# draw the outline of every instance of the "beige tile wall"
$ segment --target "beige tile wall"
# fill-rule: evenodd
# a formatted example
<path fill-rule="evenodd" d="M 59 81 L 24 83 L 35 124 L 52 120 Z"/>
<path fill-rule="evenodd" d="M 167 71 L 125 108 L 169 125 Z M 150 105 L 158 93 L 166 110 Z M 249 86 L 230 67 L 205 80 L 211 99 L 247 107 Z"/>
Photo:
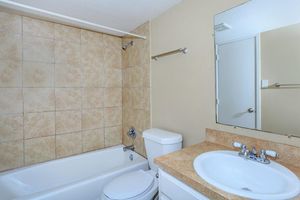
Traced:
<path fill-rule="evenodd" d="M 128 138 L 127 133 L 129 128 L 133 126 L 137 129 L 138 133 L 137 137 L 135 141 L 136 151 L 141 154 L 145 156 L 146 155 L 143 138 L 141 134 L 143 130 L 147 129 L 151 127 L 150 104 L 150 35 L 150 30 L 149 32 L 150 24 L 146 23 L 138 27 L 133 33 L 144 35 L 148 38 L 145 40 L 137 39 L 133 39 L 134 44 L 125 51 L 123 51 L 123 67 L 124 65 L 123 74 L 123 143 L 127 145 L 131 144 L 132 140 Z M 132 39 L 123 39 L 124 43 L 128 42 Z"/>
<path fill-rule="evenodd" d="M 111 36 L 21 16 L 0 12 L 0 171 L 10 169 L 76 154 L 122 143 L 122 67 L 121 38 Z M 131 86 L 137 77 L 126 73 L 131 70 L 141 73 L 138 69 L 144 67 L 137 63 L 134 68 L 129 68 L 125 72 L 131 81 L 126 79 L 125 85 Z M 146 115 L 140 111 L 139 110 L 138 115 Z"/>

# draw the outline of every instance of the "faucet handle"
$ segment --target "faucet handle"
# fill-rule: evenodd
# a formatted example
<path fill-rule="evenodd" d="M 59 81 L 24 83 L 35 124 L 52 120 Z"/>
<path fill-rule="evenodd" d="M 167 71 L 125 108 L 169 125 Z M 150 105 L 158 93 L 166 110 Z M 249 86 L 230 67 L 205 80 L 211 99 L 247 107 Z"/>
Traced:
<path fill-rule="evenodd" d="M 272 150 L 265 150 L 265 155 L 275 158 L 279 158 L 277 157 L 279 156 L 277 152 Z"/>
<path fill-rule="evenodd" d="M 255 147 L 253 145 L 251 152 L 252 154 L 256 155 L 257 153 L 257 151 Z"/>
<path fill-rule="evenodd" d="M 267 156 L 271 156 L 270 157 L 276 158 L 278 157 L 278 153 L 276 151 L 270 150 L 266 150 L 262 149 L 260 152 L 260 156 L 259 156 L 263 162 L 263 163 L 267 163 L 267 164 L 271 162 L 267 159 L 266 155 Z"/>
<path fill-rule="evenodd" d="M 245 145 L 239 142 L 234 141 L 232 144 L 233 147 L 239 148 L 243 148 Z"/>
<path fill-rule="evenodd" d="M 247 150 L 247 146 L 246 145 L 239 142 L 234 141 L 232 144 L 233 148 L 234 147 L 242 149 L 240 150 L 243 151 Z"/>
<path fill-rule="evenodd" d="M 234 141 L 232 144 L 233 147 L 240 148 L 239 155 L 248 156 L 249 152 L 249 150 L 248 150 L 246 145 L 239 142 Z"/>
<path fill-rule="evenodd" d="M 133 139 L 133 141 L 136 137 L 136 129 L 133 127 L 131 127 L 127 133 L 127 135 Z"/>

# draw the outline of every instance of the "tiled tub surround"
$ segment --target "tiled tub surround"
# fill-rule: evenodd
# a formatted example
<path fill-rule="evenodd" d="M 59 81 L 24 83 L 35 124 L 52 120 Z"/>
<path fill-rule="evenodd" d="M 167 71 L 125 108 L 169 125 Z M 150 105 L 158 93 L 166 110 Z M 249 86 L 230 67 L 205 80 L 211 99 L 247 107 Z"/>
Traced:
<path fill-rule="evenodd" d="M 0 171 L 46 161 L 119 144 L 122 142 L 122 61 L 121 38 L 76 28 L 16 15 L 0 12 Z"/>
<path fill-rule="evenodd" d="M 150 49 L 150 23 L 145 23 L 136 29 L 133 33 L 138 34 L 145 35 L 147 39 L 145 40 L 140 39 L 124 38 L 122 42 L 126 43 L 132 40 L 134 41 L 134 45 L 127 48 L 127 50 L 123 51 L 122 58 L 124 68 L 123 71 L 123 144 L 130 145 L 132 141 L 128 138 L 127 133 L 130 127 L 134 125 L 138 132 L 135 142 L 136 151 L 142 155 L 146 156 L 144 142 L 142 135 L 143 130 L 150 128 L 151 124 L 150 117 Z"/>
<path fill-rule="evenodd" d="M 211 199 L 218 200 L 232 199 L 239 200 L 246 199 L 241 197 L 231 194 L 225 192 L 209 184 L 200 177 L 197 174 L 193 167 L 193 161 L 199 154 L 216 150 L 233 150 L 238 151 L 238 149 L 233 149 L 231 145 L 233 141 L 238 141 L 250 147 L 254 146 L 259 149 L 271 149 L 276 151 L 279 153 L 279 157 L 276 161 L 293 171 L 300 178 L 300 148 L 284 144 L 281 144 L 249 137 L 237 135 L 221 131 L 206 129 L 206 140 L 202 143 L 191 146 L 184 149 L 156 159 L 155 162 L 164 170 L 170 174 L 188 185 Z M 294 199 L 300 200 L 300 196 Z"/>

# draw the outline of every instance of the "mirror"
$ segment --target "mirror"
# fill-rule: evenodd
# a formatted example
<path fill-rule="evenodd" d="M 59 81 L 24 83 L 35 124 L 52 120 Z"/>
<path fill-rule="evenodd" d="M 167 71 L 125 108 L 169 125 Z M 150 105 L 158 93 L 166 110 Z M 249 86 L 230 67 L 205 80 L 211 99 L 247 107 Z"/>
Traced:
<path fill-rule="evenodd" d="M 214 20 L 216 59 L 216 109 L 217 123 L 235 126 L 300 137 L 300 0 L 253 0 L 241 5 L 216 15 Z"/>

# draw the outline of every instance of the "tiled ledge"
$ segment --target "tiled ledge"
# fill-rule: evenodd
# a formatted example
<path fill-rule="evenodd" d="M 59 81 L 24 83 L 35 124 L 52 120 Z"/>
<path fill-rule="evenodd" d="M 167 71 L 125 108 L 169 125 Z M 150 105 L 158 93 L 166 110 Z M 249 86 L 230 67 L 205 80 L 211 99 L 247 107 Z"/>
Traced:
<path fill-rule="evenodd" d="M 258 150 L 263 149 L 267 150 L 272 150 L 276 151 L 279 155 L 279 156 L 276 160 L 277 162 L 284 163 L 295 166 L 296 167 L 300 167 L 300 148 L 298 147 L 293 146 L 285 144 L 278 143 L 265 140 L 261 140 L 256 138 L 245 136 L 238 135 L 227 132 L 216 130 L 210 129 L 206 129 L 206 141 L 225 146 L 229 148 L 232 148 L 232 143 L 233 141 L 237 141 L 244 144 L 249 148 L 255 147 Z"/>

